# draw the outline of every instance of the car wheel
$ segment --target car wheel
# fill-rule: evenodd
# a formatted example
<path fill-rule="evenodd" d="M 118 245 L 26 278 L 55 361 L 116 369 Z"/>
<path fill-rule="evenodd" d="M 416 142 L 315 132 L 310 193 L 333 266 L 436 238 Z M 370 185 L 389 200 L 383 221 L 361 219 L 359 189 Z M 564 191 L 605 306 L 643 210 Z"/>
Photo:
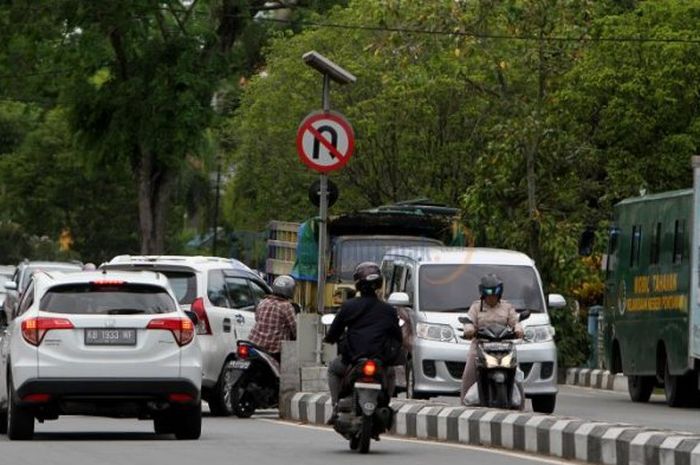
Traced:
<path fill-rule="evenodd" d="M 414 374 L 413 365 L 411 361 L 409 361 L 406 366 L 405 370 L 406 378 L 406 397 L 409 399 L 425 399 L 429 398 L 429 396 L 425 393 L 415 391 L 415 378 Z"/>
<path fill-rule="evenodd" d="M 154 426 L 154 430 L 156 434 L 161 435 L 170 434 L 174 433 L 174 423 L 168 415 L 164 414 L 163 415 L 159 415 L 153 418 Z"/>
<path fill-rule="evenodd" d="M 25 408 L 18 405 L 16 401 L 16 397 L 12 381 L 10 380 L 8 390 L 9 394 L 7 414 L 7 434 L 9 439 L 14 440 L 28 440 L 33 438 L 35 422 L 33 414 Z"/>
<path fill-rule="evenodd" d="M 540 395 L 536 396 L 532 396 L 531 399 L 533 411 L 540 413 L 549 414 L 553 413 L 555 409 L 556 403 L 556 395 Z"/>
<path fill-rule="evenodd" d="M 630 397 L 633 402 L 645 403 L 648 402 L 655 386 L 656 380 L 654 376 L 634 376 L 630 375 L 628 378 L 628 390 Z"/>
<path fill-rule="evenodd" d="M 202 417 L 201 406 L 200 402 L 196 406 L 178 410 L 173 414 L 173 423 L 175 423 L 175 435 L 178 440 L 195 440 L 200 438 L 201 434 Z"/>
<path fill-rule="evenodd" d="M 225 363 L 218 380 L 211 392 L 208 399 L 209 406 L 212 416 L 218 416 L 220 417 L 231 416 L 234 412 L 231 396 L 231 381 L 233 360 L 230 360 Z"/>
<path fill-rule="evenodd" d="M 4 410 L 0 410 L 0 434 L 7 434 L 8 421 L 7 416 L 8 414 L 6 409 L 2 409 Z"/>

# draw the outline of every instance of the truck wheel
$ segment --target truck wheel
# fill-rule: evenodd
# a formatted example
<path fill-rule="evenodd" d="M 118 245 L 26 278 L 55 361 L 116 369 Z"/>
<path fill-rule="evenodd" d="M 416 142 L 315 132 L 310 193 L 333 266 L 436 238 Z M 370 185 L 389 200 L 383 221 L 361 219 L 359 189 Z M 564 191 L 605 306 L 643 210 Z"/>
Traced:
<path fill-rule="evenodd" d="M 697 388 L 697 381 L 695 377 L 691 375 L 681 376 L 675 376 L 670 374 L 668 366 L 668 363 L 666 363 L 664 374 L 664 388 L 667 404 L 672 407 L 684 407 L 690 405 Z"/>
<path fill-rule="evenodd" d="M 630 397 L 633 402 L 645 403 L 648 402 L 655 386 L 656 381 L 655 376 L 634 376 L 630 375 L 628 378 L 628 390 Z"/>
<path fill-rule="evenodd" d="M 555 409 L 556 403 L 556 393 L 551 395 L 542 395 L 532 396 L 531 400 L 533 411 L 540 413 L 549 414 L 553 413 Z"/>

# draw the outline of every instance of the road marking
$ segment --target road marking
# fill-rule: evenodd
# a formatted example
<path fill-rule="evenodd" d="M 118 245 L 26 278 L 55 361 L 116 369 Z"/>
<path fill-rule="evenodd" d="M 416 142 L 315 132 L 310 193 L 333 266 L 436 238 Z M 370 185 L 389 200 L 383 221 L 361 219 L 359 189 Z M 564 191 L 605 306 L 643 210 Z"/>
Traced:
<path fill-rule="evenodd" d="M 535 455 L 475 446 L 461 444 L 437 442 L 415 439 L 402 438 L 383 435 L 382 440 L 424 445 L 428 444 L 435 447 L 452 448 L 475 451 L 517 458 L 527 460 L 532 460 L 544 463 L 560 465 L 571 465 L 572 461 L 565 461 L 541 457 Z M 275 419 L 268 419 L 260 418 L 255 420 L 286 426 L 302 428 L 323 431 L 330 433 L 337 434 L 329 427 L 305 424 Z"/>

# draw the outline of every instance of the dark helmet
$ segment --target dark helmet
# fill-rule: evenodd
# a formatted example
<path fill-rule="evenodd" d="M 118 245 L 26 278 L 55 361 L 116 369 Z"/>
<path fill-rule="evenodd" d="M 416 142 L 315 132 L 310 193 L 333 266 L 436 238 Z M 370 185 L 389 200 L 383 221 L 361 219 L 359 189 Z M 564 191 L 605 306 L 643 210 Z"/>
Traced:
<path fill-rule="evenodd" d="M 288 299 L 292 299 L 294 294 L 295 286 L 295 280 L 291 276 L 287 275 L 281 275 L 275 279 L 272 285 L 272 294 Z"/>
<path fill-rule="evenodd" d="M 368 289 L 376 290 L 382 286 L 383 280 L 380 268 L 375 262 L 364 262 L 357 265 L 354 272 L 353 277 L 357 290 Z"/>
<path fill-rule="evenodd" d="M 500 298 L 503 293 L 503 283 L 499 277 L 495 274 L 491 273 L 486 275 L 481 278 L 481 282 L 479 286 L 479 291 L 482 298 L 492 295 L 496 295 Z"/>

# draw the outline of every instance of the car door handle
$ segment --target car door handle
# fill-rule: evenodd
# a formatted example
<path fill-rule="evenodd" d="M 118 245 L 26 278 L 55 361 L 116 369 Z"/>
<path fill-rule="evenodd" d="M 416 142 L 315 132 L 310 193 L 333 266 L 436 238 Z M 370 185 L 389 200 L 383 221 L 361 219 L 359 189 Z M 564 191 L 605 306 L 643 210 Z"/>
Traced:
<path fill-rule="evenodd" d="M 240 324 L 244 324 L 245 322 L 245 317 L 241 314 L 236 314 L 235 317 L 237 323 Z"/>
<path fill-rule="evenodd" d="M 223 321 L 223 331 L 226 333 L 230 333 L 231 331 L 231 321 L 229 318 L 225 318 Z"/>

